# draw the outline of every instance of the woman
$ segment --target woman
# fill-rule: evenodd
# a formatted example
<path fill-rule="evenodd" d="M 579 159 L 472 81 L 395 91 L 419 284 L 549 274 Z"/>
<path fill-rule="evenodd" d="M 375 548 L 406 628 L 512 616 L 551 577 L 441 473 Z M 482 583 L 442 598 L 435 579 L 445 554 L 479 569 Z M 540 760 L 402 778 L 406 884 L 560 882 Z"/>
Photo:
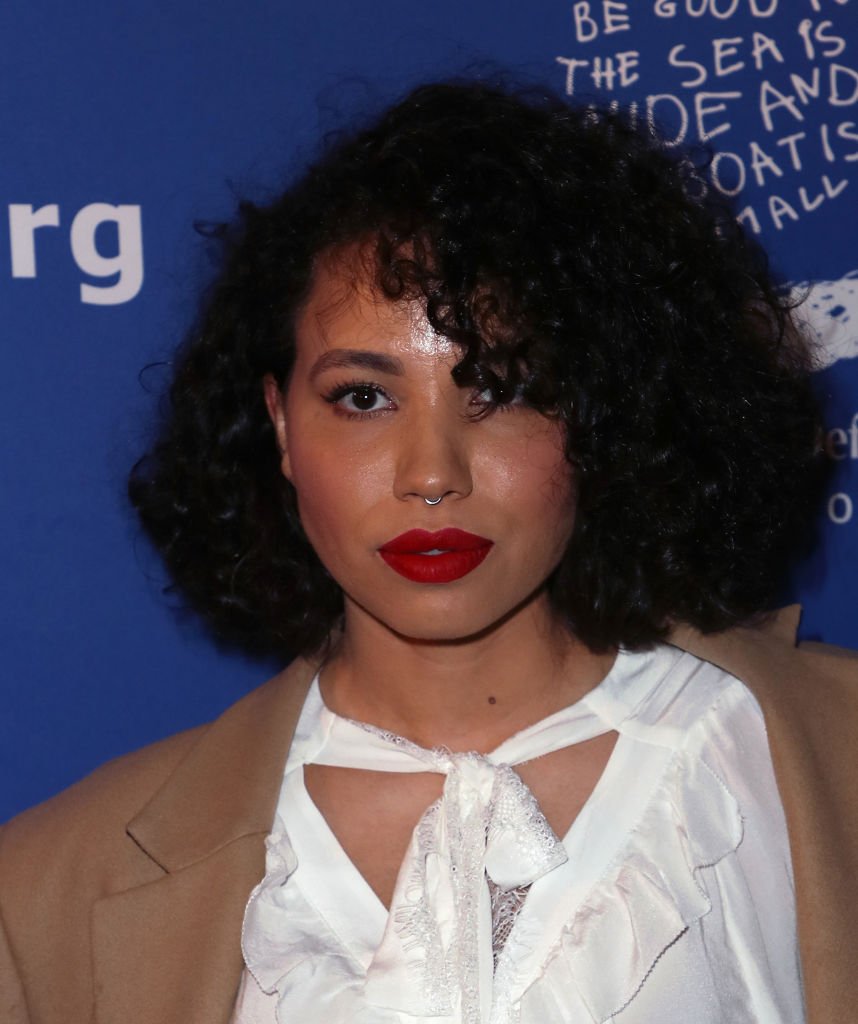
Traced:
<path fill-rule="evenodd" d="M 856 719 L 852 659 L 794 651 L 790 617 L 745 630 L 769 606 L 811 506 L 820 458 L 808 356 L 759 254 L 704 186 L 694 162 L 616 117 L 476 84 L 421 87 L 357 135 L 338 143 L 269 208 L 246 207 L 223 274 L 177 366 L 170 417 L 154 450 L 132 476 L 131 497 L 181 589 L 224 640 L 304 658 L 211 724 L 121 760 L 6 828 L 2 850 L 6 950 L 0 961 L 5 1020 L 235 1022 L 786 1021 L 846 1019 L 854 1000 L 854 941 L 843 905 L 855 885 L 847 748 Z"/>

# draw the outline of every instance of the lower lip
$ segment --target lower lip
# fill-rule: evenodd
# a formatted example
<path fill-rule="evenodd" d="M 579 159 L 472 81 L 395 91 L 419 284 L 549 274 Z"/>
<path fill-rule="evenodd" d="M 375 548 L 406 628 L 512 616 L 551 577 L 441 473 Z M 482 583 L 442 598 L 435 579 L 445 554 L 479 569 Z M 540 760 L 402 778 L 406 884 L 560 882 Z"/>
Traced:
<path fill-rule="evenodd" d="M 480 565 L 489 553 L 492 545 L 488 544 L 477 548 L 447 551 L 433 555 L 417 553 L 399 553 L 381 550 L 380 555 L 392 569 L 405 578 L 418 583 L 448 583 L 466 576 Z"/>

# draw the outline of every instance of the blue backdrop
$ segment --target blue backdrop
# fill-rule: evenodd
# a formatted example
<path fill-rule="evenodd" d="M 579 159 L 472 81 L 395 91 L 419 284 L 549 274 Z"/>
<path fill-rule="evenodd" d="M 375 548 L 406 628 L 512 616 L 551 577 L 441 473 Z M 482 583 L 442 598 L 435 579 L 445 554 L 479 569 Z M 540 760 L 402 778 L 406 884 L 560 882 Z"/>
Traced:
<path fill-rule="evenodd" d="M 10 0 L 0 10 L 3 68 L 0 180 L 0 279 L 5 353 L 2 376 L 2 628 L 4 660 L 0 762 L 0 819 L 60 789 L 107 758 L 212 716 L 276 668 L 217 651 L 194 621 L 171 612 L 162 571 L 136 529 L 123 497 L 127 468 L 142 451 L 161 379 L 140 369 L 166 357 L 190 319 L 210 268 L 193 222 L 230 218 L 238 194 L 261 199 L 299 167 L 321 132 L 415 83 L 489 60 L 575 96 L 614 100 L 660 122 L 675 140 L 707 140 L 722 153 L 712 166 L 712 186 L 736 195 L 743 223 L 767 245 L 782 279 L 799 288 L 815 283 L 803 315 L 819 341 L 819 387 L 827 402 L 827 446 L 836 470 L 821 521 L 822 549 L 795 574 L 794 596 L 805 604 L 802 635 L 858 648 L 858 257 L 853 248 L 858 180 L 858 63 L 855 6 L 846 0 L 493 0 L 408 5 L 317 0 L 312 4 L 183 0 L 157 5 Z"/>

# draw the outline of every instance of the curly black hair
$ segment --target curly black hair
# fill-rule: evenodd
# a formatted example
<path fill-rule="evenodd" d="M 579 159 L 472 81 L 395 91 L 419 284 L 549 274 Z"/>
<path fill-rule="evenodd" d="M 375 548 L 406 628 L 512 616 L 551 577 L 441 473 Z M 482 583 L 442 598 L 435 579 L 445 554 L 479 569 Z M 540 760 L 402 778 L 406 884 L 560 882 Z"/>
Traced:
<path fill-rule="evenodd" d="M 392 301 L 421 297 L 432 325 L 462 348 L 456 381 L 492 388 L 499 403 L 519 389 L 533 406 L 564 421 L 567 456 L 577 478 L 577 515 L 569 549 L 548 583 L 553 607 L 592 650 L 648 646 L 679 620 L 711 633 L 759 615 L 775 597 L 794 545 L 812 510 L 820 464 L 818 411 L 809 385 L 811 358 L 768 271 L 765 256 L 740 228 L 730 208 L 705 188 L 702 156 L 667 147 L 649 127 L 634 127 L 623 114 L 576 107 L 546 94 L 464 81 L 418 87 L 368 127 L 336 140 L 282 196 L 268 205 L 241 204 L 239 221 L 224 233 L 225 264 L 197 324 L 177 356 L 169 410 L 157 442 L 131 473 L 130 496 L 179 589 L 222 638 L 254 651 L 294 654 L 318 650 L 342 614 L 342 594 L 309 545 L 298 517 L 294 488 L 283 477 L 260 382 L 268 372 L 285 385 L 294 356 L 294 325 L 320 255 L 357 242 L 371 253 L 379 291 Z"/>

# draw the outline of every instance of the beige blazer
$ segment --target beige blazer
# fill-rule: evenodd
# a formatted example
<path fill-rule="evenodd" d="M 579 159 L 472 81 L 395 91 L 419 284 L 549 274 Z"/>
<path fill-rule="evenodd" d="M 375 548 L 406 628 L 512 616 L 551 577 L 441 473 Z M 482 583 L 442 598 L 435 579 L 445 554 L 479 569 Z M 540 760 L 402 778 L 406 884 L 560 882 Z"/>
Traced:
<path fill-rule="evenodd" d="M 111 763 L 56 798 L 23 814 L 0 831 L 0 1019 L 5 1024 L 227 1024 L 243 966 L 239 938 L 248 893 L 264 872 L 264 840 L 272 821 L 286 753 L 314 667 L 301 660 L 241 701 L 211 724 L 183 733 Z M 787 609 L 761 630 L 744 629 L 708 638 L 681 628 L 671 641 L 743 679 L 761 702 L 788 823 L 797 884 L 800 941 L 810 1023 L 821 1024 L 858 1020 L 858 939 L 855 926 L 858 892 L 858 662 L 849 652 L 810 645 L 794 649 L 797 609 Z"/>

